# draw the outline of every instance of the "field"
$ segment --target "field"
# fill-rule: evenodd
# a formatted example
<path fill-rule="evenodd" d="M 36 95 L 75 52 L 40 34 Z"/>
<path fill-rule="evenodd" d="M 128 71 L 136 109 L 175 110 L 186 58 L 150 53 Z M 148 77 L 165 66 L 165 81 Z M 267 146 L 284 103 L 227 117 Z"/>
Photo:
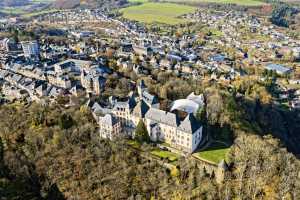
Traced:
<path fill-rule="evenodd" d="M 44 8 L 46 4 L 48 4 L 54 1 L 55 0 L 32 0 L 30 3 L 22 6 L 8 7 L 0 7 L 0 10 L 2 13 L 15 15 L 19 15 L 23 17 L 25 16 L 26 17 L 32 16 L 49 12 L 53 12 L 53 10 L 41 10 L 40 12 L 40 9 Z M 28 11 L 30 10 L 35 10 L 32 12 Z M 35 7 L 36 5 L 38 7 Z M 34 6 L 34 9 L 31 8 L 33 8 Z"/>
<path fill-rule="evenodd" d="M 143 3 L 143 4 L 135 6 L 124 8 L 120 10 L 123 14 L 123 17 L 127 18 L 127 19 L 139 21 L 145 23 L 158 23 L 169 24 L 173 25 L 176 24 L 183 23 L 187 20 L 178 18 L 180 16 L 187 13 L 194 12 L 196 8 L 194 7 L 188 6 L 169 3 Z M 135 2 L 139 1 L 141 0 L 135 0 L 137 1 Z"/>
<path fill-rule="evenodd" d="M 162 0 L 160 1 L 165 1 L 179 3 L 212 3 L 229 4 L 234 4 L 246 6 L 257 6 L 264 5 L 265 3 L 259 0 Z"/>

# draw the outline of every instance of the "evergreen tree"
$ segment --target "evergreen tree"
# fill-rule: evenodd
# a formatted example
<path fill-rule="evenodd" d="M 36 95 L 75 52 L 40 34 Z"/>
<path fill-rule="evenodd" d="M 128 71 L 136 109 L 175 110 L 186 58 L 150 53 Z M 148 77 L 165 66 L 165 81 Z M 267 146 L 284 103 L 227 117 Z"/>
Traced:
<path fill-rule="evenodd" d="M 66 114 L 63 114 L 59 119 L 59 125 L 61 129 L 68 129 L 72 127 L 73 125 L 73 120 L 71 116 Z"/>
<path fill-rule="evenodd" d="M 148 132 L 144 123 L 142 120 L 140 120 L 136 128 L 135 133 L 135 139 L 140 142 L 148 142 L 146 143 L 150 142 L 150 138 Z"/>

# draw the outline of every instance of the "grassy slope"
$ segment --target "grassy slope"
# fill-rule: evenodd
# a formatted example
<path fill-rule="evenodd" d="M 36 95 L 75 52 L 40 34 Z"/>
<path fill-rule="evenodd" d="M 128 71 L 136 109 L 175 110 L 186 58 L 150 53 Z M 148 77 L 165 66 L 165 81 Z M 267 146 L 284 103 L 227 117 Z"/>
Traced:
<path fill-rule="evenodd" d="M 146 23 L 152 23 L 154 22 L 170 24 L 176 24 L 186 22 L 184 21 L 186 20 L 177 18 L 177 17 L 190 12 L 193 12 L 196 8 L 190 6 L 186 6 L 168 3 L 143 3 L 145 4 L 134 6 L 128 7 L 120 10 L 123 14 L 124 17 L 133 20 L 135 20 Z"/>
<path fill-rule="evenodd" d="M 224 148 L 226 149 L 221 149 L 209 150 L 197 153 L 199 157 L 209 161 L 213 162 L 217 164 L 222 160 L 225 159 L 226 161 L 226 156 L 230 149 L 228 148 Z"/>
<path fill-rule="evenodd" d="M 227 147 L 220 143 L 214 142 L 206 149 L 200 152 L 198 152 L 194 154 L 195 156 L 205 160 L 207 160 L 217 164 L 222 160 L 224 159 L 227 160 L 227 155 L 230 149 L 231 148 Z"/>

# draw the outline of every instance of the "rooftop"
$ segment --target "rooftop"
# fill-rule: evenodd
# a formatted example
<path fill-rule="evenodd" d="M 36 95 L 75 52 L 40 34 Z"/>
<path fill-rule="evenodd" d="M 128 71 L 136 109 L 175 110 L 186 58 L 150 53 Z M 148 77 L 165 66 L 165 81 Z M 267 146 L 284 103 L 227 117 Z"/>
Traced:
<path fill-rule="evenodd" d="M 291 69 L 284 66 L 280 64 L 277 64 L 272 63 L 268 64 L 264 67 L 269 70 L 274 70 L 278 73 L 285 74 L 290 72 L 291 70 Z"/>

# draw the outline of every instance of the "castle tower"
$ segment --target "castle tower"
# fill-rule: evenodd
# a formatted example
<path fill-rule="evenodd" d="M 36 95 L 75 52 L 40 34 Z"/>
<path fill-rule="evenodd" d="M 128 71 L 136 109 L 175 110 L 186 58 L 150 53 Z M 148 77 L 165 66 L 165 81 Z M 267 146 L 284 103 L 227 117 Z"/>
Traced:
<path fill-rule="evenodd" d="M 216 171 L 215 178 L 216 176 L 216 181 L 218 184 L 222 184 L 225 178 L 225 174 L 228 169 L 228 166 L 224 159 L 218 164 L 218 167 Z"/>

